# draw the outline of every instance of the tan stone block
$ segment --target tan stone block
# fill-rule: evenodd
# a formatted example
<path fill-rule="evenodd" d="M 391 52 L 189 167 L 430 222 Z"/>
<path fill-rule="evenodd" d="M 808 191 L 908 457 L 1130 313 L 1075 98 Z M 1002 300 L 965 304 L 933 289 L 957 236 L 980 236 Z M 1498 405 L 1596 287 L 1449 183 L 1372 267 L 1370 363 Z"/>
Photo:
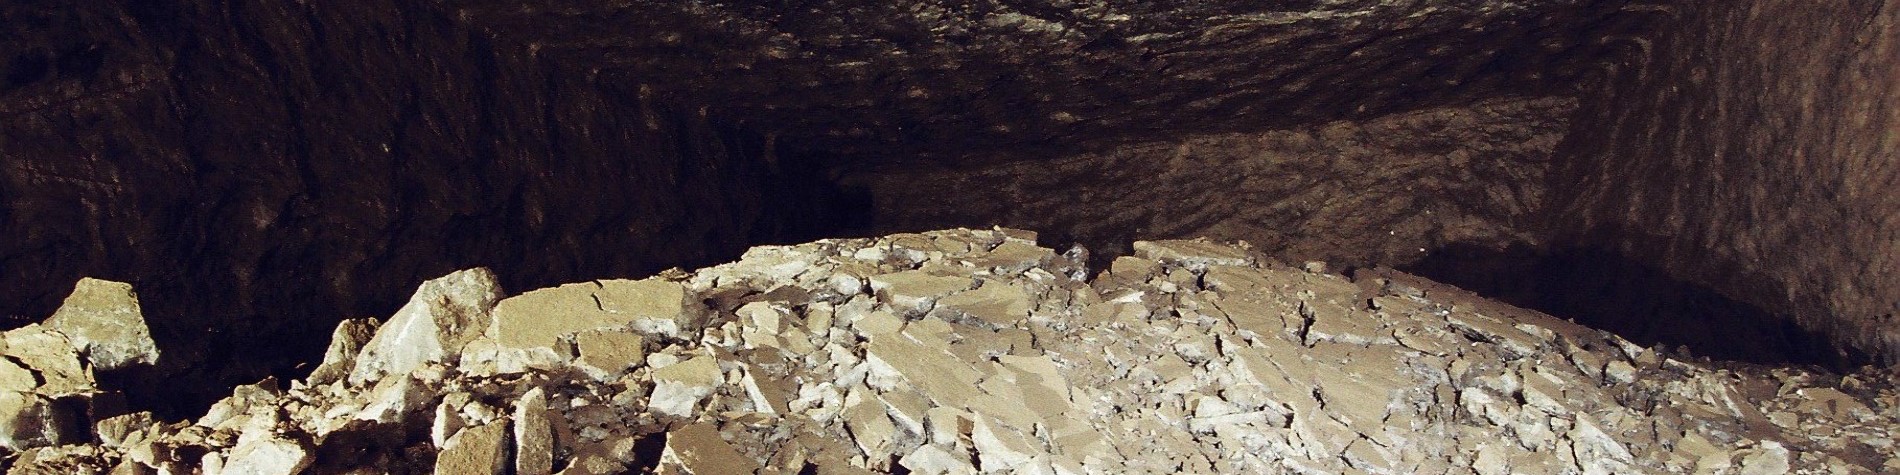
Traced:
<path fill-rule="evenodd" d="M 94 433 L 97 439 L 105 446 L 109 448 L 122 448 L 126 441 L 136 433 L 152 428 L 156 423 L 152 413 L 141 411 L 102 419 L 94 423 Z"/>
<path fill-rule="evenodd" d="M 871 339 L 897 334 L 905 325 L 905 320 L 889 312 L 881 310 L 877 310 L 862 314 L 856 319 L 850 322 L 851 328 Z"/>
<path fill-rule="evenodd" d="M 471 475 L 488 474 L 497 475 L 505 473 L 508 463 L 507 453 L 509 449 L 508 425 L 503 421 L 463 428 L 447 440 L 437 455 L 433 473 L 440 475 Z"/>
<path fill-rule="evenodd" d="M 252 440 L 240 442 L 224 461 L 224 473 L 254 475 L 291 475 L 300 473 L 314 461 L 311 449 L 300 442 L 276 437 L 261 437 Z"/>
<path fill-rule="evenodd" d="M 974 416 L 969 412 L 956 407 L 939 406 L 926 410 L 925 415 L 929 443 L 950 447 L 956 447 L 966 442 L 974 428 Z"/>
<path fill-rule="evenodd" d="M 966 277 L 943 276 L 935 275 L 921 271 L 905 271 L 894 273 L 876 275 L 868 278 L 871 287 L 882 299 L 901 311 L 910 312 L 926 311 L 933 302 L 937 299 L 952 293 L 969 289 L 974 283 L 973 279 Z"/>
<path fill-rule="evenodd" d="M 362 385 L 385 375 L 405 375 L 429 363 L 445 361 L 460 353 L 464 345 L 480 336 L 492 323 L 492 311 L 502 292 L 495 275 L 484 267 L 457 272 L 422 283 L 410 300 L 380 327 L 358 356 L 348 379 L 351 385 Z"/>
<path fill-rule="evenodd" d="M 65 336 L 40 324 L 32 324 L 4 333 L 5 354 L 22 364 L 37 375 L 40 383 L 34 391 L 49 396 L 58 396 L 89 393 L 97 387 L 93 374 L 79 359 L 78 351 Z"/>
<path fill-rule="evenodd" d="M 552 472 L 555 452 L 554 434 L 549 417 L 547 396 L 541 387 L 531 389 L 516 401 L 513 414 L 514 460 L 514 470 L 517 475 L 546 475 Z"/>
<path fill-rule="evenodd" d="M 0 446 L 17 452 L 28 448 L 49 446 L 67 442 L 85 435 L 67 433 L 66 429 L 78 416 L 62 409 L 51 400 L 41 395 L 29 392 L 0 391 Z"/>
<path fill-rule="evenodd" d="M 755 410 L 769 414 L 782 414 L 789 411 L 789 402 L 796 396 L 797 387 L 793 382 L 762 372 L 754 367 L 746 367 L 740 382 L 750 398 Z"/>
<path fill-rule="evenodd" d="M 1165 240 L 1163 241 L 1136 241 L 1133 245 L 1136 256 L 1166 263 L 1191 267 L 1204 268 L 1217 265 L 1236 266 L 1246 266 L 1254 264 L 1254 259 L 1241 249 L 1231 246 L 1196 240 Z"/>
<path fill-rule="evenodd" d="M 1027 319 L 1033 307 L 1033 302 L 1027 292 L 1018 286 L 996 281 L 985 281 L 980 288 L 973 290 L 959 292 L 937 300 L 937 306 L 959 312 L 991 325 L 999 327 L 1012 327 Z"/>
<path fill-rule="evenodd" d="M 988 416 L 977 414 L 971 439 L 977 452 L 980 465 L 989 471 L 1000 470 L 1009 470 L 1026 464 L 1037 456 L 1046 454 L 1038 442 L 1014 429 L 1003 426 Z"/>
<path fill-rule="evenodd" d="M 1875 413 L 1871 408 L 1857 399 L 1844 393 L 1837 389 L 1822 387 L 1796 389 L 1795 394 L 1803 399 L 1797 405 L 1798 410 L 1812 414 L 1824 415 L 1828 417 L 1857 419 L 1869 416 Z"/>
<path fill-rule="evenodd" d="M 575 361 L 578 365 L 594 369 L 609 379 L 644 361 L 645 355 L 645 337 L 627 330 L 596 329 L 578 332 L 574 336 L 574 344 L 577 354 Z"/>
<path fill-rule="evenodd" d="M 652 376 L 655 385 L 649 400 L 649 409 L 658 413 L 681 417 L 690 416 L 699 403 L 707 396 L 713 393 L 724 380 L 716 359 L 710 356 L 699 356 L 678 363 L 654 370 Z"/>
<path fill-rule="evenodd" d="M 1013 275 L 1034 267 L 1045 265 L 1054 259 L 1055 255 L 1054 251 L 1034 245 L 1033 241 L 1028 243 L 1014 240 L 1008 240 L 986 252 L 977 255 L 969 260 L 970 265 L 979 269 L 991 270 L 1000 275 Z"/>
<path fill-rule="evenodd" d="M 553 348 L 561 336 L 579 331 L 626 326 L 629 320 L 604 310 L 595 299 L 595 292 L 601 288 L 600 284 L 588 282 L 535 290 L 503 300 L 496 305 L 494 312 L 494 324 L 488 336 L 505 348 Z"/>
<path fill-rule="evenodd" d="M 356 364 L 356 357 L 374 336 L 380 323 L 373 319 L 347 319 L 339 323 L 332 333 L 330 342 L 319 365 L 305 380 L 309 385 L 320 385 L 342 380 Z"/>
<path fill-rule="evenodd" d="M 874 461 L 886 460 L 894 454 L 897 428 L 888 415 L 881 400 L 859 399 L 856 404 L 849 404 L 843 413 L 845 425 L 858 448 Z"/>
<path fill-rule="evenodd" d="M 35 389 L 39 383 L 33 372 L 15 363 L 9 358 L 0 358 L 0 391 L 12 391 L 27 392 Z"/>
<path fill-rule="evenodd" d="M 143 316 L 138 298 L 130 284 L 89 278 L 82 278 L 54 314 L 45 321 L 45 325 L 66 335 L 96 369 L 109 371 L 135 364 L 151 365 L 156 363 L 160 355 Z"/>
<path fill-rule="evenodd" d="M 929 444 L 925 444 L 905 455 L 899 460 L 899 464 L 914 473 L 925 475 L 972 475 L 978 473 L 967 456 L 953 453 L 938 446 Z"/>
<path fill-rule="evenodd" d="M 980 377 L 979 372 L 941 349 L 927 347 L 905 338 L 883 338 L 870 341 L 865 347 L 867 360 L 889 368 L 928 398 L 939 401 L 968 401 L 980 393 L 975 386 Z"/>
<path fill-rule="evenodd" d="M 657 474 L 721 475 L 754 473 L 762 468 L 757 461 L 742 454 L 721 437 L 713 425 L 704 423 L 690 425 L 668 433 Z"/>
<path fill-rule="evenodd" d="M 687 338 L 689 333 L 698 331 L 703 323 L 703 315 L 696 307 L 689 305 L 686 290 L 680 283 L 654 278 L 640 280 L 603 280 L 596 282 L 601 286 L 595 293 L 600 309 L 615 316 L 622 322 L 630 322 L 634 329 L 650 334 L 658 334 L 676 338 Z"/>
<path fill-rule="evenodd" d="M 878 394 L 877 399 L 884 404 L 893 421 L 904 430 L 912 434 L 922 435 L 926 433 L 926 419 L 928 410 L 932 407 L 932 402 L 911 390 L 901 388 Z"/>

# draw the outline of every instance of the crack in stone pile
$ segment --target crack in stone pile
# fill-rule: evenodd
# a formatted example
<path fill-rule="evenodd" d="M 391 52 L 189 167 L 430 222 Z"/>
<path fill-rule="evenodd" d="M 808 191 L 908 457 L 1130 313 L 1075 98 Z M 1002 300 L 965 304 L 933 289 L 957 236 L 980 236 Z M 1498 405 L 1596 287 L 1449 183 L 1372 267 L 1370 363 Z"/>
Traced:
<path fill-rule="evenodd" d="M 1891 370 L 1874 369 L 1844 377 L 1787 368 L 1715 367 L 1395 271 L 1368 270 L 1341 277 L 1317 261 L 1295 268 L 1268 262 L 1248 245 L 1193 241 L 1145 241 L 1090 280 L 1081 248 L 1059 253 L 1036 245 L 1034 232 L 1001 229 L 953 230 L 753 248 L 736 262 L 691 272 L 671 271 L 643 280 L 601 280 L 532 291 L 504 299 L 493 273 L 475 268 L 427 282 L 386 324 L 350 319 L 338 327 L 324 359 L 306 379 L 241 386 L 197 420 L 166 424 L 145 413 L 60 412 L 67 406 L 5 413 L 0 428 L 14 436 L 12 473 L 625 473 L 866 473 L 1871 473 L 1900 471 L 1891 433 L 1900 412 Z M 91 427 L 51 438 L 20 438 L 57 417 L 89 421 Z M 16 332 L 64 333 L 33 327 L 7 333 L 9 360 L 38 366 L 13 344 Z M 12 394 L 36 394 L 32 378 L 2 378 Z"/>

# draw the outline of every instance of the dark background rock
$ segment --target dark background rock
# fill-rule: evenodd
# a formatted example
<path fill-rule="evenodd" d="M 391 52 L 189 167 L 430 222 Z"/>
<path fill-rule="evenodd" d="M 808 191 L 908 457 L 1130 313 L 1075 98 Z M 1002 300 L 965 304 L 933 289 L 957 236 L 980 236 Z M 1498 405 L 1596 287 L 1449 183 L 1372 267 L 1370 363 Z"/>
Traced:
<path fill-rule="evenodd" d="M 651 1 L 296 3 L 197 0 L 182 2 L 7 2 L 0 10 L 0 255 L 0 311 L 14 326 L 45 316 L 81 275 L 134 282 L 168 362 L 132 395 L 184 415 L 233 384 L 305 371 L 340 318 L 389 315 L 420 281 L 470 266 L 493 266 L 511 291 L 727 260 L 746 245 L 958 225 L 1011 224 L 1112 252 L 1132 240 L 1207 234 L 1257 242 L 1282 259 L 1404 266 L 1549 309 L 1609 315 L 1658 342 L 1711 339 L 1687 328 L 1725 327 L 1722 338 L 1799 330 L 1821 336 L 1746 338 L 1769 343 L 1735 352 L 1846 366 L 1889 348 L 1896 295 L 1894 129 L 1894 12 L 1771 1 L 1701 6 L 1605 0 L 1438 2 L 1229 2 L 1001 0 L 655 2 Z M 1579 292 L 1613 288 L 1632 306 L 1597 305 Z"/>
<path fill-rule="evenodd" d="M 592 276 L 645 274 L 670 266 L 714 263 L 787 229 L 764 221 L 820 220 L 785 190 L 770 142 L 716 117 L 644 97 L 630 86 L 576 75 L 417 2 L 327 4 L 196 2 L 7 2 L 0 39 L 0 60 L 6 64 L 0 91 L 0 244 L 0 300 L 14 325 L 46 316 L 81 275 L 130 281 L 145 299 L 168 373 L 137 376 L 134 398 L 203 401 L 227 387 L 316 359 L 330 328 L 343 317 L 388 316 L 423 280 L 471 266 L 493 266 L 515 292 Z"/>
<path fill-rule="evenodd" d="M 1607 64 L 1608 86 L 1586 97 L 1560 159 L 1552 195 L 1563 197 L 1550 211 L 1563 245 L 1617 255 L 1674 278 L 1706 286 L 1728 299 L 1756 306 L 1835 342 L 1835 361 L 1862 361 L 1869 356 L 1900 363 L 1900 176 L 1900 25 L 1900 2 L 1817 3 L 1794 0 L 1763 0 L 1746 2 L 1666 2 L 1647 11 L 1672 26 L 1647 36 L 1605 38 L 1634 53 Z"/>

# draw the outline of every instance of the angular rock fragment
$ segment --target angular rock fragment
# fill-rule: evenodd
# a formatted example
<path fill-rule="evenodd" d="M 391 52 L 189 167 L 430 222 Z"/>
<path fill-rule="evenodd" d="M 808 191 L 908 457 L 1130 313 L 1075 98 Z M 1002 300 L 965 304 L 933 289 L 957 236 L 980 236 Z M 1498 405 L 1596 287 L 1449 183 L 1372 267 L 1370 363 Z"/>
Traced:
<path fill-rule="evenodd" d="M 0 447 L 17 451 L 28 448 L 55 445 L 76 439 L 80 434 L 71 428 L 76 415 L 55 405 L 54 401 L 36 393 L 12 391 L 0 391 Z"/>
<path fill-rule="evenodd" d="M 1234 247 L 1196 240 L 1168 240 L 1164 241 L 1136 241 L 1133 245 L 1137 257 L 1145 258 L 1164 263 L 1174 264 L 1192 268 L 1204 269 L 1210 266 L 1247 266 L 1253 264 L 1254 258 L 1243 250 Z"/>
<path fill-rule="evenodd" d="M 514 470 L 517 475 L 546 475 L 552 472 L 555 452 L 554 433 L 549 418 L 546 395 L 542 388 L 537 387 L 530 390 L 517 401 L 513 415 L 514 453 L 515 457 Z"/>
<path fill-rule="evenodd" d="M 325 351 L 323 359 L 307 378 L 307 383 L 314 385 L 326 384 L 344 379 L 355 366 L 357 357 L 373 337 L 379 323 L 372 319 L 346 319 L 338 324 L 331 336 L 330 344 Z"/>
<path fill-rule="evenodd" d="M 645 339 L 639 335 L 627 331 L 613 330 L 590 330 L 574 334 L 574 345 L 577 353 L 575 364 L 587 369 L 598 378 L 607 379 L 615 377 L 644 360 L 645 354 L 644 348 Z"/>
<path fill-rule="evenodd" d="M 696 406 L 722 383 L 723 376 L 715 359 L 708 356 L 698 356 L 653 371 L 654 387 L 647 407 L 656 413 L 680 417 L 687 417 L 693 414 Z"/>
<path fill-rule="evenodd" d="M 83 278 L 54 314 L 45 321 L 46 326 L 67 336 L 96 370 L 105 371 L 120 369 L 133 364 L 155 364 L 160 355 L 144 319 L 138 298 L 130 284 L 87 278 Z"/>
<path fill-rule="evenodd" d="M 657 279 L 634 280 L 599 280 L 600 288 L 596 293 L 600 309 L 623 321 L 630 322 L 633 328 L 646 333 L 678 338 L 682 338 L 689 332 L 697 331 L 701 323 L 701 317 L 697 310 L 687 306 L 685 289 L 679 283 Z"/>
<path fill-rule="evenodd" d="M 312 462 L 311 455 L 308 449 L 298 442 L 274 437 L 262 437 L 242 442 L 233 449 L 223 463 L 223 474 L 263 475 L 292 475 L 300 473 Z"/>
<path fill-rule="evenodd" d="M 385 375 L 404 375 L 428 363 L 445 361 L 458 354 L 463 346 L 480 335 L 491 324 L 493 308 L 502 295 L 496 276 L 484 267 L 455 272 L 421 284 L 416 293 L 391 319 L 382 325 L 357 358 L 348 380 L 352 385 L 359 385 Z"/>
<path fill-rule="evenodd" d="M 435 458 L 434 473 L 438 475 L 476 475 L 485 474 L 500 475 L 508 468 L 508 426 L 505 420 L 492 423 L 464 428 L 448 439 Z"/>
<path fill-rule="evenodd" d="M 665 473 L 1221 473 L 1798 473 L 1815 466 L 1854 474 L 1892 472 L 1900 399 L 1891 371 L 1832 376 L 1797 368 L 1716 368 L 1389 271 L 1356 272 L 1354 280 L 1253 261 L 1247 249 L 1199 241 L 1150 242 L 1093 281 L 1008 231 L 945 231 L 757 249 L 739 263 L 640 281 L 604 281 L 545 289 L 507 300 L 488 320 L 433 317 L 496 295 L 429 285 L 405 316 L 373 332 L 367 322 L 341 325 L 324 364 L 305 381 L 243 385 L 197 420 L 164 425 L 141 413 L 89 421 L 111 397 L 94 385 L 79 348 L 45 325 L 15 329 L 0 338 L 0 449 L 15 451 L 18 470 L 204 471 L 362 473 L 435 470 L 440 473 L 607 474 L 653 466 Z M 498 332 L 464 341 L 469 327 L 437 326 L 438 321 L 478 321 Z M 430 352 L 391 353 L 395 341 L 451 342 Z M 399 376 L 382 374 L 398 359 L 409 369 Z M 54 445 L 87 440 L 88 425 L 99 444 Z"/>
<path fill-rule="evenodd" d="M 941 276 L 919 271 L 904 271 L 873 276 L 868 279 L 871 289 L 880 295 L 896 309 L 907 312 L 916 312 L 927 311 L 937 299 L 955 292 L 967 290 L 973 285 L 973 279 L 965 277 Z"/>

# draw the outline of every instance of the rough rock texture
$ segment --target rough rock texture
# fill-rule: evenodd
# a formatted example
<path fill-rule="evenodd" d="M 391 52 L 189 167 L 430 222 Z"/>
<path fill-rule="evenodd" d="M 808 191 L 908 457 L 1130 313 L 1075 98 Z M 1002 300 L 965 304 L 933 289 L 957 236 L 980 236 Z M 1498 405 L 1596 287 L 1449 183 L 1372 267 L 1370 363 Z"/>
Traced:
<path fill-rule="evenodd" d="M 1712 287 L 1726 296 L 1795 318 L 1803 327 L 1835 338 L 1837 350 L 1870 354 L 1893 364 L 1900 358 L 1900 234 L 1900 108 L 1900 2 L 1818 3 L 1795 0 L 1744 2 L 1662 2 L 1644 12 L 1673 25 L 1658 35 L 1610 39 L 1628 51 L 1624 61 L 1610 64 L 1602 93 L 1586 97 L 1562 159 L 1552 195 L 1566 197 L 1550 214 L 1575 245 L 1610 249 L 1689 281 Z"/>
<path fill-rule="evenodd" d="M 1304 128 L 1255 133 L 1206 134 L 1125 145 L 1111 150 L 1037 159 L 1017 159 L 981 168 L 962 163 L 899 164 L 848 170 L 840 181 L 871 193 L 879 231 L 919 230 L 943 225 L 986 226 L 1001 224 L 1043 230 L 1107 255 L 1124 254 L 1132 240 L 1205 236 L 1222 239 L 1245 239 L 1282 261 L 1324 260 L 1335 264 L 1403 266 L 1449 244 L 1491 247 L 1538 244 L 1542 237 L 1534 225 L 1541 217 L 1551 156 L 1566 131 L 1574 101 L 1564 98 L 1505 98 L 1463 107 L 1440 107 L 1360 121 L 1338 121 Z"/>
<path fill-rule="evenodd" d="M 1117 137 L 1241 130 L 1392 113 L 1428 105 L 1465 103 L 1502 94 L 1564 90 L 1581 74 L 1594 70 L 1601 44 L 1592 39 L 1620 30 L 1623 2 L 1580 0 L 1409 2 L 1366 0 L 1315 2 L 1185 2 L 1142 0 L 920 0 L 893 2 L 819 0 L 795 3 L 634 1 L 537 4 L 484 0 L 444 4 L 456 17 L 534 49 L 534 54 L 594 75 L 637 84 L 655 97 L 678 97 L 759 128 L 797 148 L 879 161 L 924 156 L 966 159 L 964 152 L 1033 149 L 1060 153 L 1075 145 L 1108 146 Z"/>
<path fill-rule="evenodd" d="M 1891 355 L 1897 301 L 1895 207 L 1892 5 L 1810 7 L 1791 0 L 1711 5 L 1616 0 L 1201 2 L 1133 0 L 817 0 L 802 2 L 401 0 L 376 4 L 124 0 L 0 4 L 0 91 L 0 303 L 10 328 L 51 312 L 68 284 L 87 274 L 136 284 L 166 369 L 126 375 L 133 398 L 175 419 L 196 411 L 229 385 L 272 373 L 288 379 L 322 350 L 319 335 L 343 318 L 391 314 L 417 282 L 464 267 L 496 267 L 502 288 L 525 289 L 710 263 L 752 244 L 812 236 L 963 225 L 1031 225 L 1117 253 L 1127 240 L 1200 235 L 1252 239 L 1279 258 L 1398 265 L 1449 244 L 1488 249 L 1517 245 L 1602 254 L 1643 267 L 1720 291 L 1724 305 L 1682 305 L 1767 315 L 1762 331 L 1716 319 L 1670 329 L 1723 328 L 1750 342 L 1815 330 L 1835 338 L 1827 362 L 1841 367 Z M 557 318 L 572 325 L 516 335 L 505 322 L 464 354 L 502 368 L 546 363 L 561 352 L 515 353 L 619 314 L 580 303 Z M 975 288 L 969 296 L 899 294 L 905 309 L 937 304 L 1010 309 L 1011 290 Z M 644 353 L 612 350 L 627 336 L 593 328 L 585 339 L 591 375 Z M 644 320 L 634 329 L 676 337 L 703 330 L 685 313 Z M 361 322 L 339 331 L 331 355 L 361 350 Z M 1540 164 L 1564 122 L 1572 133 L 1550 164 Z M 1665 312 L 1614 312 L 1629 320 L 1676 319 Z M 542 296 L 556 301 L 593 290 L 568 288 Z M 415 395 L 412 385 L 390 383 L 387 394 Z M 348 376 L 332 364 L 316 380 Z"/>
<path fill-rule="evenodd" d="M 0 456 L 11 457 L 25 449 L 116 438 L 120 436 L 106 420 L 125 413 L 125 396 L 117 390 L 101 387 L 95 372 L 117 371 L 156 363 L 161 355 L 154 347 L 137 298 L 128 284 L 87 278 L 80 281 L 72 295 L 45 324 L 34 324 L 0 333 Z M 87 429 L 96 422 L 106 429 L 94 440 Z"/>
<path fill-rule="evenodd" d="M 643 101 L 631 85 L 558 69 L 523 45 L 496 39 L 426 3 L 408 1 L 352 4 L 206 1 L 181 2 L 7 2 L 0 11 L 0 124 L 0 306 L 16 326 L 46 313 L 82 274 L 115 279 L 138 285 L 173 377 L 148 380 L 154 402 L 215 390 L 317 357 L 323 334 L 343 316 L 388 314 L 418 282 L 463 267 L 484 265 L 503 270 L 509 286 L 531 288 L 600 275 L 627 275 L 730 258 L 750 243 L 766 209 L 782 204 L 800 210 L 791 196 L 759 199 L 774 183 L 765 139 L 679 105 Z"/>
<path fill-rule="evenodd" d="M 162 423 L 139 413 L 98 422 L 88 443 L 30 449 L 15 461 L 14 471 L 184 471 L 245 468 L 250 473 L 425 473 L 609 473 L 890 473 L 1636 473 L 1889 473 L 1900 469 L 1892 432 L 1900 418 L 1900 390 L 1890 369 L 1843 376 L 1690 360 L 1399 272 L 1372 269 L 1345 276 L 1277 265 L 1248 246 L 1199 241 L 1142 242 L 1095 277 L 1072 257 L 1033 245 L 1033 232 L 959 229 L 753 249 L 739 262 L 639 281 L 678 284 L 688 295 L 695 330 L 673 335 L 634 328 L 632 319 L 563 335 L 549 346 L 446 358 L 411 373 L 358 382 L 267 381 L 241 387 L 194 422 Z M 589 332 L 633 334 L 646 358 L 613 368 L 583 367 L 573 350 Z M 369 365 L 380 355 L 365 352 L 325 363 Z M 669 301 L 673 294 L 655 285 L 641 288 Z"/>

